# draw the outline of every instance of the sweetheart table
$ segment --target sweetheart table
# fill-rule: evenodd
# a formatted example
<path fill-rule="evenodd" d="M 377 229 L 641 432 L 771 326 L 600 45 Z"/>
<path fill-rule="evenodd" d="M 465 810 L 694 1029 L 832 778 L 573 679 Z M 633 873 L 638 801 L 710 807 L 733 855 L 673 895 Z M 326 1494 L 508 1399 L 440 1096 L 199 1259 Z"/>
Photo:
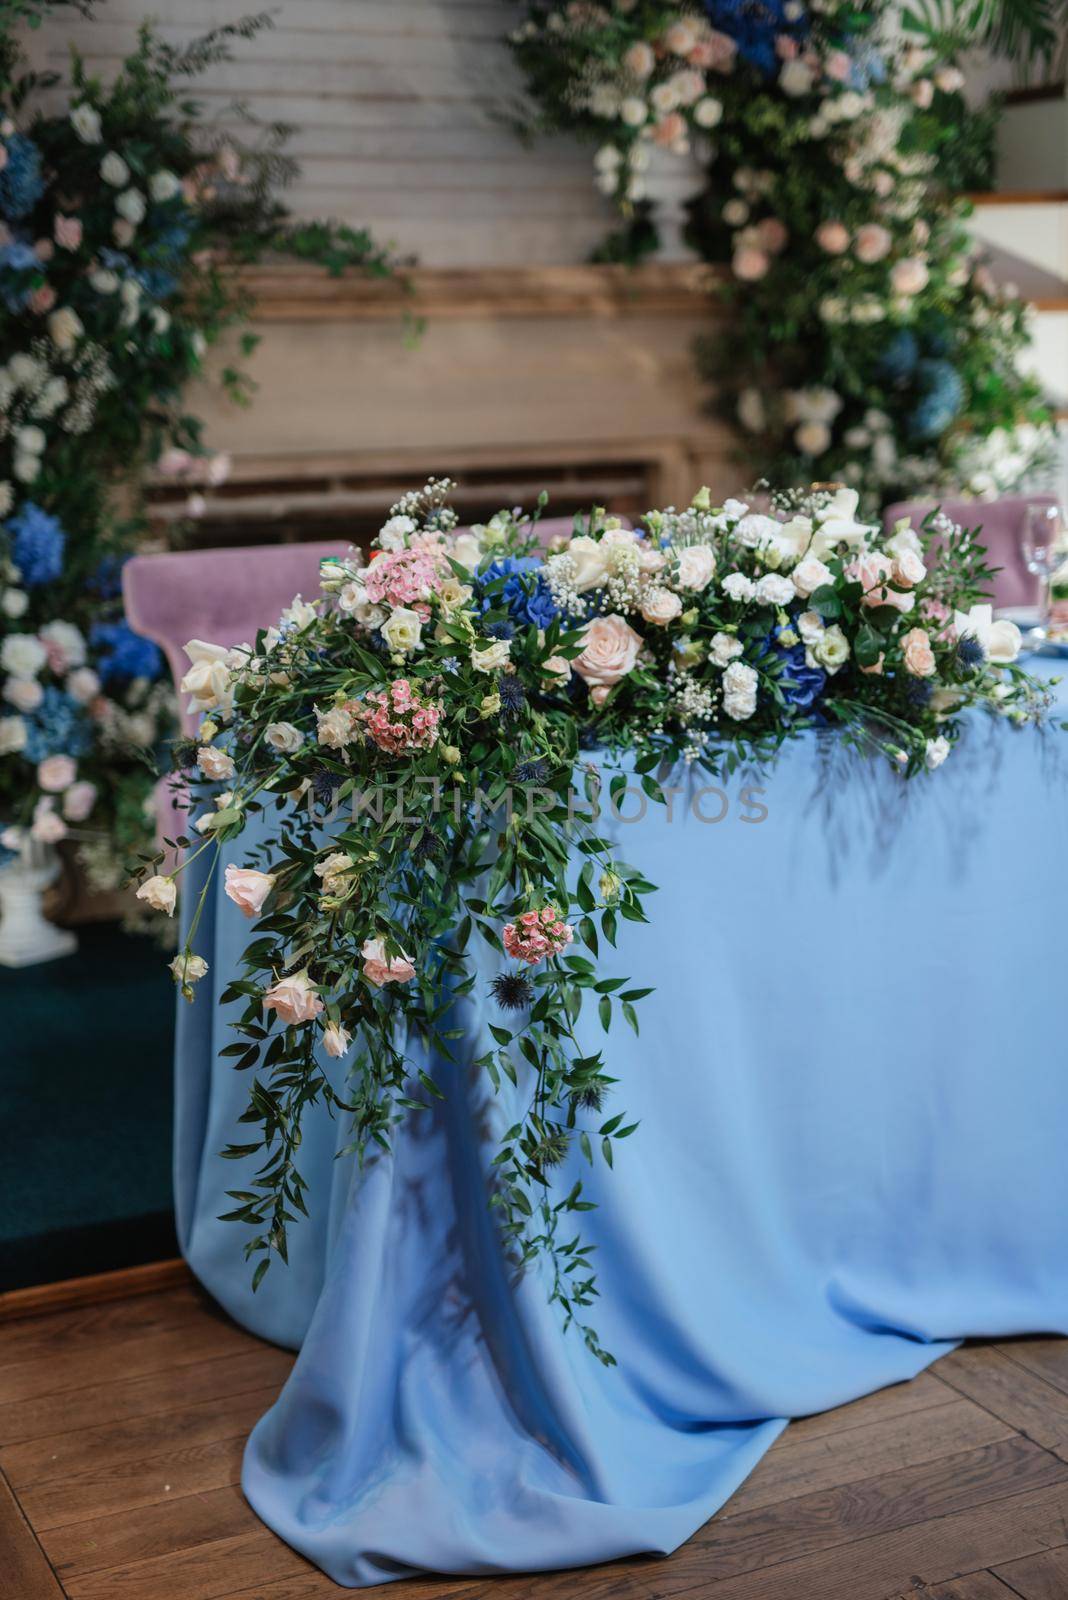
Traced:
<path fill-rule="evenodd" d="M 369 1585 L 419 1571 L 482 1574 L 567 1567 L 676 1548 L 724 1503 L 791 1419 L 911 1377 L 965 1337 L 1068 1332 L 1068 1033 L 1063 922 L 1068 901 L 1068 790 L 1062 737 L 977 719 L 938 775 L 905 784 L 884 764 L 851 759 L 833 737 L 810 733 L 788 745 L 772 770 L 724 785 L 725 802 L 684 773 L 670 816 L 655 804 L 639 820 L 605 819 L 622 852 L 657 884 L 649 925 L 624 924 L 611 968 L 657 986 L 641 1007 L 641 1036 L 613 1027 L 607 1059 L 637 1133 L 619 1145 L 612 1175 L 575 1157 L 558 1175 L 562 1195 L 580 1175 L 599 1208 L 583 1216 L 602 1291 L 589 1316 L 618 1366 L 604 1368 L 562 1324 L 535 1269 L 514 1283 L 486 1207 L 486 1131 L 510 1116 L 507 1096 L 465 1070 L 495 1013 L 478 997 L 459 1009 L 459 1065 L 425 1064 L 463 1082 L 359 1173 L 341 1150 L 348 1130 L 324 1112 L 309 1117 L 301 1154 L 312 1216 L 292 1229 L 289 1269 L 276 1262 L 253 1297 L 241 1226 L 216 1220 L 249 1174 L 217 1154 L 233 1137 L 249 1084 L 218 1053 L 232 1038 L 209 994 L 181 1008 L 177 1060 L 176 1190 L 180 1240 L 195 1273 L 239 1322 L 263 1337 L 301 1349 L 290 1379 L 246 1446 L 243 1490 L 266 1523 L 344 1586 Z M 221 894 L 208 905 L 197 939 L 219 993 L 248 938 L 244 920 Z M 582 1015 L 590 1050 L 603 1038 L 595 1017 Z"/>

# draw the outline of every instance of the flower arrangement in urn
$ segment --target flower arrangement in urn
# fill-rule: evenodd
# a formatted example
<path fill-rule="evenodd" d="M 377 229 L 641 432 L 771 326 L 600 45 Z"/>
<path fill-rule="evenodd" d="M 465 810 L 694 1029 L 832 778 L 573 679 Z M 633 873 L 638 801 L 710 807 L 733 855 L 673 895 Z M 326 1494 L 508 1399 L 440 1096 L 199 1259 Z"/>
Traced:
<path fill-rule="evenodd" d="M 180 45 L 163 42 L 149 25 L 106 88 L 75 55 L 66 107 L 39 98 L 59 80 L 22 71 L 7 19 L 0 28 L 0 356 L 0 860 L 75 835 L 92 886 L 118 888 L 128 851 L 152 837 L 154 768 L 173 717 L 160 650 L 132 632 L 122 616 L 120 565 L 146 530 L 140 484 L 151 465 L 189 491 L 189 515 L 198 515 L 202 490 L 227 476 L 228 458 L 206 451 L 199 422 L 181 404 L 184 385 L 203 374 L 206 353 L 225 330 L 248 315 L 252 304 L 227 268 L 227 256 L 275 249 L 310 256 L 335 271 L 351 264 L 376 275 L 390 271 L 390 259 L 363 233 L 335 226 L 291 224 L 275 195 L 294 169 L 282 150 L 286 129 L 250 126 L 253 143 L 242 147 L 215 129 L 187 92 L 190 81 L 271 23 L 261 14 Z M 241 373 L 225 367 L 222 376 L 236 399 L 247 398 Z M 33 20 L 47 7 L 18 5 Z"/>
<path fill-rule="evenodd" d="M 921 13 L 904 30 L 889 0 L 859 8 L 846 0 L 677 3 L 673 0 L 529 0 L 510 40 L 546 128 L 571 130 L 596 142 L 595 182 L 649 238 L 647 175 L 652 152 L 699 153 L 707 168 L 707 192 L 694 208 L 689 237 L 707 259 L 725 268 L 726 329 L 701 341 L 699 363 L 727 417 L 742 429 L 745 458 L 777 484 L 836 478 L 859 487 L 869 506 L 948 486 L 986 496 L 1010 490 L 1053 458 L 1052 416 L 1036 382 L 1016 368 L 1027 341 L 1026 308 L 1010 285 L 999 289 L 961 224 L 970 207 L 962 192 L 988 183 L 991 115 L 970 110 L 956 56 L 969 43 L 966 24 L 924 32 Z"/>
<path fill-rule="evenodd" d="M 584 1007 L 634 1026 L 644 990 L 596 965 L 623 919 L 644 921 L 650 884 L 598 830 L 597 793 L 634 777 L 653 800 L 677 761 L 720 774 L 744 760 L 770 760 L 785 741 L 821 729 L 922 783 L 950 754 L 973 707 L 1025 724 L 1043 718 L 1047 695 L 1018 667 L 1019 632 L 990 614 L 981 548 L 957 527 L 897 528 L 889 538 L 859 518 L 855 490 L 787 497 L 764 509 L 699 493 L 687 509 L 651 512 L 635 530 L 598 510 L 576 520 L 573 537 L 543 551 L 534 517 L 503 511 L 480 527 L 457 529 L 446 482 L 433 482 L 396 504 L 370 555 L 323 563 L 321 596 L 295 599 L 276 624 L 236 650 L 192 640 L 184 689 L 203 716 L 197 737 L 178 746 L 176 761 L 197 795 L 180 865 L 157 855 L 139 871 L 141 898 L 172 913 L 178 876 L 226 853 L 225 894 L 254 927 L 241 966 L 223 990 L 237 1037 L 225 1052 L 239 1070 L 256 1066 L 245 1121 L 255 1136 L 225 1153 L 259 1165 L 235 1197 L 257 1283 L 275 1255 L 286 1259 L 286 1224 L 304 1204 L 299 1161 L 301 1113 L 321 1100 L 352 1121 L 352 1147 L 362 1155 L 445 1091 L 432 1062 L 450 1059 L 453 1008 L 484 984 L 498 1013 L 476 1065 L 497 1092 L 524 1088 L 494 1164 L 494 1210 L 518 1264 L 545 1257 L 553 1296 L 596 1354 L 609 1360 L 584 1315 L 597 1287 L 588 1252 L 563 1223 L 588 1206 L 580 1183 L 557 1195 L 552 1174 L 569 1149 L 610 1162 L 635 1126 L 606 1104 L 614 1085 L 601 1052 L 582 1047 L 575 1030 Z M 171 970 L 188 999 L 208 969 L 196 936 L 210 872 Z M 347 1062 L 347 1085 L 326 1073 L 325 1058 Z"/>

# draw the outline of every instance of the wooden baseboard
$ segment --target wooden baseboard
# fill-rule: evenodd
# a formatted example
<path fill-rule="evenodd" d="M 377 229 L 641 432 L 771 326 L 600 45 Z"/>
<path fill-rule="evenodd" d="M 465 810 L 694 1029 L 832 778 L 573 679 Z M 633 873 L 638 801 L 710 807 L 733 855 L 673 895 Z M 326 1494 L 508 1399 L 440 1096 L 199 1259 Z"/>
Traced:
<path fill-rule="evenodd" d="M 193 1281 L 193 1276 L 183 1259 L 175 1259 L 0 1293 L 0 1324 L 82 1306 L 98 1304 L 158 1292 Z"/>

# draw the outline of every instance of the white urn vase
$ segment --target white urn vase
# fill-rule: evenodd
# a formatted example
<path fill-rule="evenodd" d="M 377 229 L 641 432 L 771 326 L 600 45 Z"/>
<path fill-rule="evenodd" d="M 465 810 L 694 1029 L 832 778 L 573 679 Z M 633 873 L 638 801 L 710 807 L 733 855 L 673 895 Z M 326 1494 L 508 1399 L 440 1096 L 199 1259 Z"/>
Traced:
<path fill-rule="evenodd" d="M 53 846 L 25 838 L 14 858 L 0 867 L 0 966 L 16 968 L 29 966 L 73 953 L 77 947 L 76 935 L 54 925 L 45 918 L 42 908 L 43 893 L 59 876 L 61 863 Z"/>
<path fill-rule="evenodd" d="M 647 148 L 647 164 L 642 174 L 646 196 L 653 206 L 653 220 L 660 238 L 655 259 L 667 262 L 691 262 L 699 259 L 697 254 L 685 241 L 684 232 L 688 222 L 687 204 L 701 191 L 704 175 L 699 153 L 692 150 L 686 154 L 679 154 L 650 142 Z"/>

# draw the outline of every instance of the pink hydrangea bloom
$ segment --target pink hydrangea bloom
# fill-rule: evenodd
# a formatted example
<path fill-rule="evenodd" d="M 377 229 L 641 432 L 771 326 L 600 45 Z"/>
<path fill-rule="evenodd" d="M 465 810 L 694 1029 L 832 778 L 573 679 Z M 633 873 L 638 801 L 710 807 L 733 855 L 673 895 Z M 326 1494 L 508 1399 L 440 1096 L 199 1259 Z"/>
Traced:
<path fill-rule="evenodd" d="M 513 922 L 506 925 L 503 931 L 504 948 L 508 955 L 531 965 L 558 954 L 572 942 L 573 932 L 571 925 L 562 920 L 556 907 L 548 905 L 541 909 L 523 913 Z"/>
<path fill-rule="evenodd" d="M 368 599 L 372 604 L 387 603 L 393 606 L 410 606 L 413 602 L 426 599 L 440 587 L 440 572 L 434 556 L 427 548 L 415 548 L 380 554 L 367 567 L 364 585 Z"/>
<path fill-rule="evenodd" d="M 442 705 L 424 700 L 408 679 L 399 677 L 385 690 L 369 692 L 355 709 L 367 735 L 379 748 L 391 754 L 403 754 L 432 747 L 437 742 L 442 711 Z"/>

